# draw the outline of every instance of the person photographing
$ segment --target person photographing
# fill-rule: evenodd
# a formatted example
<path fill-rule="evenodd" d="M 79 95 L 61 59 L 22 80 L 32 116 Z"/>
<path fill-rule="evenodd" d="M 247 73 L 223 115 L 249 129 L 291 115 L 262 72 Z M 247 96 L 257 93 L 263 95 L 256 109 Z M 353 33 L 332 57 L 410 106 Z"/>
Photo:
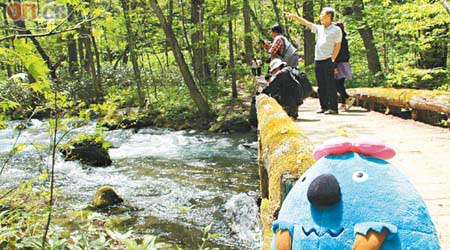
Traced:
<path fill-rule="evenodd" d="M 325 7 L 320 14 L 320 25 L 315 24 L 297 15 L 290 13 L 285 13 L 285 16 L 305 26 L 318 36 L 315 47 L 315 73 L 318 85 L 318 89 L 321 109 L 317 113 L 332 114 L 338 114 L 337 90 L 334 75 L 334 70 L 336 66 L 335 60 L 340 50 L 342 38 L 342 32 L 340 28 L 333 24 L 335 12 L 333 8 Z"/>
<path fill-rule="evenodd" d="M 277 59 L 281 59 L 282 61 L 286 62 L 287 66 L 293 67 L 297 68 L 298 64 L 299 57 L 296 53 L 297 49 L 293 45 L 283 34 L 283 30 L 281 25 L 276 24 L 271 27 L 271 35 L 273 39 L 272 44 L 266 41 L 262 41 L 264 47 L 271 55 L 271 60 Z"/>

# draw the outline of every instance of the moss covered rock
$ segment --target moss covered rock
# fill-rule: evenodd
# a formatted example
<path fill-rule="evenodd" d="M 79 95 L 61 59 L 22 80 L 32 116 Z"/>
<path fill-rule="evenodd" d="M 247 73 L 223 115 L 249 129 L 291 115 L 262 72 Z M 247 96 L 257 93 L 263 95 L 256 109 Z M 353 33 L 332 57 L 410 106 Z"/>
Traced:
<path fill-rule="evenodd" d="M 155 126 L 155 122 L 156 118 L 160 115 L 160 112 L 155 110 L 156 111 L 149 111 L 141 113 L 135 112 L 128 113 L 116 114 L 110 116 L 106 116 L 100 119 L 97 126 L 106 128 L 109 130 L 119 129 L 140 128 Z"/>
<path fill-rule="evenodd" d="M 109 186 L 103 186 L 97 190 L 93 198 L 92 204 L 95 209 L 103 209 L 119 205 L 123 203 L 123 199 L 117 194 L 113 187 Z"/>
<path fill-rule="evenodd" d="M 211 126 L 210 131 L 215 132 L 246 132 L 251 130 L 251 126 L 246 116 L 242 113 L 240 114 L 235 114 L 231 116 L 227 117 Z"/>
<path fill-rule="evenodd" d="M 102 136 L 94 135 L 83 135 L 75 138 L 71 140 L 60 149 L 60 151 L 65 157 L 66 161 L 80 160 L 81 163 L 97 167 L 108 166 L 112 164 L 108 151 L 108 143 L 104 140 Z"/>

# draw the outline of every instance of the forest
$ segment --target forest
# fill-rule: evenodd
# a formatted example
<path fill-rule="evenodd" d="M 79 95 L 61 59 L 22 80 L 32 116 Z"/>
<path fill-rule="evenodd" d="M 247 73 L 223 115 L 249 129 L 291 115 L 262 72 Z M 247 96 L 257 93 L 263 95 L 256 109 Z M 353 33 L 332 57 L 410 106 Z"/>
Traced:
<path fill-rule="evenodd" d="M 251 72 L 250 63 L 254 57 L 263 60 L 263 74 L 267 71 L 270 55 L 260 44 L 260 40 L 271 40 L 270 27 L 277 23 L 284 27 L 286 36 L 298 49 L 297 53 L 301 56 L 300 70 L 306 73 L 314 85 L 314 52 L 315 36 L 309 30 L 285 17 L 284 12 L 294 13 L 316 23 L 321 9 L 328 5 L 336 10 L 335 21 L 344 22 L 350 49 L 353 79 L 346 82 L 347 88 L 370 87 L 385 87 L 450 91 L 449 54 L 450 3 L 446 0 L 190 0 L 62 0 L 11 1 L 3 0 L 0 4 L 2 11 L 0 21 L 0 133 L 14 125 L 8 142 L 0 140 L 0 187 L 0 249 L 232 249 L 237 246 L 228 242 L 221 245 L 219 229 L 210 224 L 200 225 L 191 236 L 195 239 L 191 246 L 173 236 L 161 241 L 157 236 L 105 226 L 114 223 L 94 212 L 83 210 L 63 214 L 64 193 L 55 171 L 60 156 L 72 153 L 67 147 L 88 142 L 104 149 L 114 148 L 107 139 L 106 132 L 121 129 L 138 129 L 150 127 L 217 132 L 247 132 L 251 129 L 248 123 L 249 100 L 256 90 L 257 83 Z M 32 147 L 40 158 L 34 166 L 34 175 L 10 184 L 4 174 L 14 167 L 28 147 Z M 35 120 L 49 122 L 41 131 L 46 137 L 46 143 L 33 141 L 21 144 L 20 138 Z M 180 214 L 189 213 L 190 203 L 178 206 Z M 86 129 L 93 120 L 97 124 Z M 115 222 L 120 225 L 127 222 Z"/>

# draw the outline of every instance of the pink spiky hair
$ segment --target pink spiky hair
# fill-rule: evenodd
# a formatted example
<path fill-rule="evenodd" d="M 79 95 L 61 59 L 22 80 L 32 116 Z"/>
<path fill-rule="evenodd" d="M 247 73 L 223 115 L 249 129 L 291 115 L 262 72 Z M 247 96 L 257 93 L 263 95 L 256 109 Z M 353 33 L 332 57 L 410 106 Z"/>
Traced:
<path fill-rule="evenodd" d="M 313 155 L 316 160 L 328 155 L 338 155 L 353 152 L 369 156 L 387 160 L 393 158 L 396 154 L 394 150 L 386 145 L 380 141 L 372 138 L 360 138 L 354 139 L 339 137 L 327 141 L 323 144 L 315 148 Z"/>

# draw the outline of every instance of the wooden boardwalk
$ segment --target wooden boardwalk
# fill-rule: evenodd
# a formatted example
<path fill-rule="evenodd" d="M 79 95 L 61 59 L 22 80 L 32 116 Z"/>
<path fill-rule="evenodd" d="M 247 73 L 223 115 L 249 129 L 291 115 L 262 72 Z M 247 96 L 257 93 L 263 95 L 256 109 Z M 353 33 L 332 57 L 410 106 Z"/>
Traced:
<path fill-rule="evenodd" d="M 450 131 L 445 128 L 436 127 L 421 123 L 390 116 L 375 112 L 368 112 L 358 107 L 354 107 L 348 112 L 342 112 L 338 115 L 331 115 L 315 114 L 319 107 L 319 99 L 308 98 L 300 108 L 298 124 L 307 135 L 314 145 L 320 144 L 326 140 L 338 136 L 337 131 L 343 129 L 350 137 L 371 136 L 381 140 L 396 150 L 397 155 L 389 161 L 406 174 L 424 199 L 436 226 L 443 250 L 450 250 Z"/>

